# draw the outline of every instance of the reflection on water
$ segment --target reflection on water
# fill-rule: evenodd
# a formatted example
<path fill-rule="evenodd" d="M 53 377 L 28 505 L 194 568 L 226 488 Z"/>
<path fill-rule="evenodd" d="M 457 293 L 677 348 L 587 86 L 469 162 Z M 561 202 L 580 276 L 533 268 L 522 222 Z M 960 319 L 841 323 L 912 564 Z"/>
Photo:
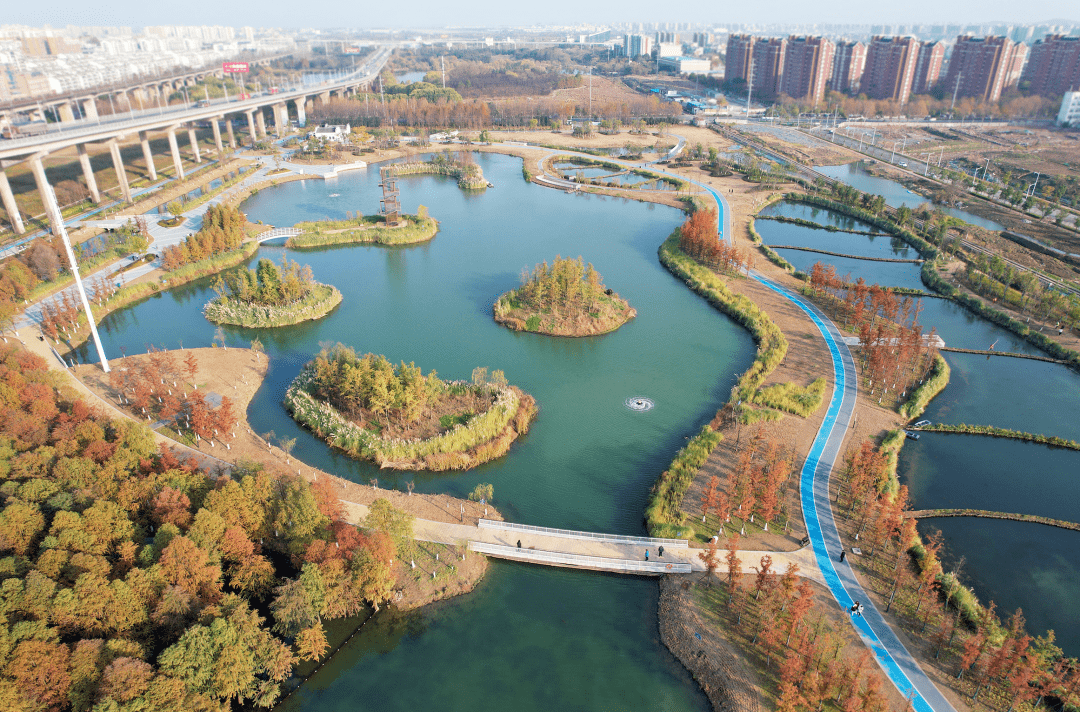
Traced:
<path fill-rule="evenodd" d="M 842 182 L 864 192 L 884 197 L 886 204 L 895 208 L 905 205 L 913 209 L 926 205 L 933 207 L 925 198 L 911 191 L 897 181 L 870 175 L 866 172 L 866 164 L 862 160 L 853 163 L 834 166 L 817 166 L 815 170 L 829 177 Z M 949 207 L 939 207 L 943 212 L 972 224 L 994 231 L 1006 229 L 1000 224 L 965 211 Z"/>

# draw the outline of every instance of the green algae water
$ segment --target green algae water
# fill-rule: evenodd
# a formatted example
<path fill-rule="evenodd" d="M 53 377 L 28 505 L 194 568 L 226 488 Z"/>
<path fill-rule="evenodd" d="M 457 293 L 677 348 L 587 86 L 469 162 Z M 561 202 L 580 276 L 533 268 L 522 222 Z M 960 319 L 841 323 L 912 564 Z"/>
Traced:
<path fill-rule="evenodd" d="M 656 249 L 684 217 L 675 209 L 620 199 L 570 195 L 523 182 L 520 159 L 481 153 L 476 158 L 494 187 L 479 195 L 463 193 L 451 179 L 419 175 L 398 180 L 404 213 L 424 205 L 440 223 L 440 233 L 427 244 L 399 248 L 352 246 L 299 251 L 265 245 L 255 257 L 287 258 L 311 265 L 316 279 L 341 289 L 344 303 L 323 320 L 268 331 L 226 328 L 227 343 L 240 347 L 258 336 L 271 359 L 267 378 L 247 412 L 254 430 L 298 439 L 293 457 L 355 481 L 400 489 L 414 480 L 417 492 L 467 493 L 480 481 L 494 484 L 495 503 L 510 520 L 531 524 L 641 535 L 648 490 L 683 442 L 711 418 L 751 359 L 755 348 L 747 333 L 695 295 L 659 265 Z M 431 709 L 700 710 L 709 706 L 694 682 L 659 642 L 655 581 L 492 561 L 487 578 L 468 596 L 405 615 L 379 615 L 283 705 L 285 710 Z M 502 458 L 465 473 L 396 473 L 339 455 L 295 424 L 280 405 L 286 387 L 322 344 L 337 342 L 437 371 L 443 379 L 467 379 L 476 365 L 504 371 L 509 381 L 535 396 L 541 410 L 531 430 Z M 613 334 L 579 340 L 507 331 L 492 320 L 492 304 L 499 294 L 519 285 L 521 271 L 556 256 L 585 258 L 639 314 Z M 200 313 L 213 294 L 205 279 L 116 312 L 103 319 L 101 331 L 107 355 L 140 353 L 150 346 L 209 346 L 215 329 Z M 329 181 L 294 182 L 260 192 L 242 206 L 251 220 L 279 226 L 378 210 L 380 193 L 376 167 Z M 649 412 L 630 412 L 623 403 L 630 396 L 646 396 L 656 403 Z"/>

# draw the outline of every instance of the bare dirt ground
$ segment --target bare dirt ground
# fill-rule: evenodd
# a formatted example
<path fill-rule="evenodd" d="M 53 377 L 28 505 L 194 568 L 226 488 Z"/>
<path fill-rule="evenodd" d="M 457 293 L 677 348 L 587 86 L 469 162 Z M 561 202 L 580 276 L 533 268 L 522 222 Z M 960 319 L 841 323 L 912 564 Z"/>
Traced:
<path fill-rule="evenodd" d="M 267 367 L 267 357 L 243 348 L 202 348 L 185 350 L 197 355 L 199 366 L 195 381 L 204 392 L 230 396 L 241 418 L 234 436 L 210 446 L 204 439 L 195 450 L 234 463 L 243 460 L 260 462 L 272 471 L 287 472 L 294 471 L 313 482 L 328 477 L 341 498 L 355 503 L 368 505 L 378 498 L 388 499 L 394 506 L 419 518 L 453 523 L 474 522 L 481 517 L 501 520 L 501 515 L 490 505 L 485 506 L 444 495 L 413 493 L 385 489 L 371 483 L 362 484 L 348 481 L 294 460 L 274 442 L 268 443 L 263 436 L 251 430 L 245 415 L 251 400 L 261 386 Z M 96 366 L 84 365 L 75 369 L 79 379 L 98 396 L 115 405 L 116 399 L 101 370 Z M 147 355 L 133 355 L 127 357 L 132 366 Z M 109 363 L 114 367 L 124 367 L 123 359 L 115 359 Z"/>
<path fill-rule="evenodd" d="M 599 105 L 609 103 L 616 104 L 632 100 L 640 100 L 643 95 L 630 89 L 622 81 L 601 76 L 591 76 L 591 99 Z M 578 87 L 555 90 L 550 96 L 573 103 L 588 102 L 590 94 L 590 79 L 586 78 L 582 85 Z"/>

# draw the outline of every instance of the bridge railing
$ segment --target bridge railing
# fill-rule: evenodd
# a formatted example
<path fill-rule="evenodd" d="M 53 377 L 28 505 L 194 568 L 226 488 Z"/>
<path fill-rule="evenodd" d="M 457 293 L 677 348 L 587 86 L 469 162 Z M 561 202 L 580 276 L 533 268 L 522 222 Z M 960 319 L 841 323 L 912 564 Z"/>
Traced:
<path fill-rule="evenodd" d="M 510 546 L 474 541 L 469 541 L 469 547 L 473 551 L 498 557 L 549 565 L 586 568 L 595 570 L 652 575 L 675 573 L 687 574 L 692 572 L 691 564 L 685 562 L 641 561 L 600 557 L 569 553 L 517 548 Z"/>
<path fill-rule="evenodd" d="M 494 520 L 480 519 L 478 523 L 478 528 L 497 530 L 523 532 L 570 539 L 593 541 L 601 543 L 626 544 L 646 546 L 666 546 L 670 548 L 688 548 L 688 541 L 684 539 L 670 539 L 599 533 L 560 529 Z"/>
<path fill-rule="evenodd" d="M 302 231 L 300 229 L 292 227 L 286 228 L 273 228 L 257 235 L 256 240 L 261 242 L 275 238 L 300 235 Z"/>

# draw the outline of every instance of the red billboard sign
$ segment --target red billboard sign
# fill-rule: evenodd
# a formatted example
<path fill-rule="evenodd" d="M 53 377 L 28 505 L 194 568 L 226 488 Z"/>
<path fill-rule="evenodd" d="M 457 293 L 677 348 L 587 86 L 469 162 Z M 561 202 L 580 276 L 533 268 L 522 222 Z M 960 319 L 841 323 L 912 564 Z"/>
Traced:
<path fill-rule="evenodd" d="M 224 62 L 222 66 L 223 72 L 228 73 L 249 73 L 249 64 L 246 62 Z"/>

